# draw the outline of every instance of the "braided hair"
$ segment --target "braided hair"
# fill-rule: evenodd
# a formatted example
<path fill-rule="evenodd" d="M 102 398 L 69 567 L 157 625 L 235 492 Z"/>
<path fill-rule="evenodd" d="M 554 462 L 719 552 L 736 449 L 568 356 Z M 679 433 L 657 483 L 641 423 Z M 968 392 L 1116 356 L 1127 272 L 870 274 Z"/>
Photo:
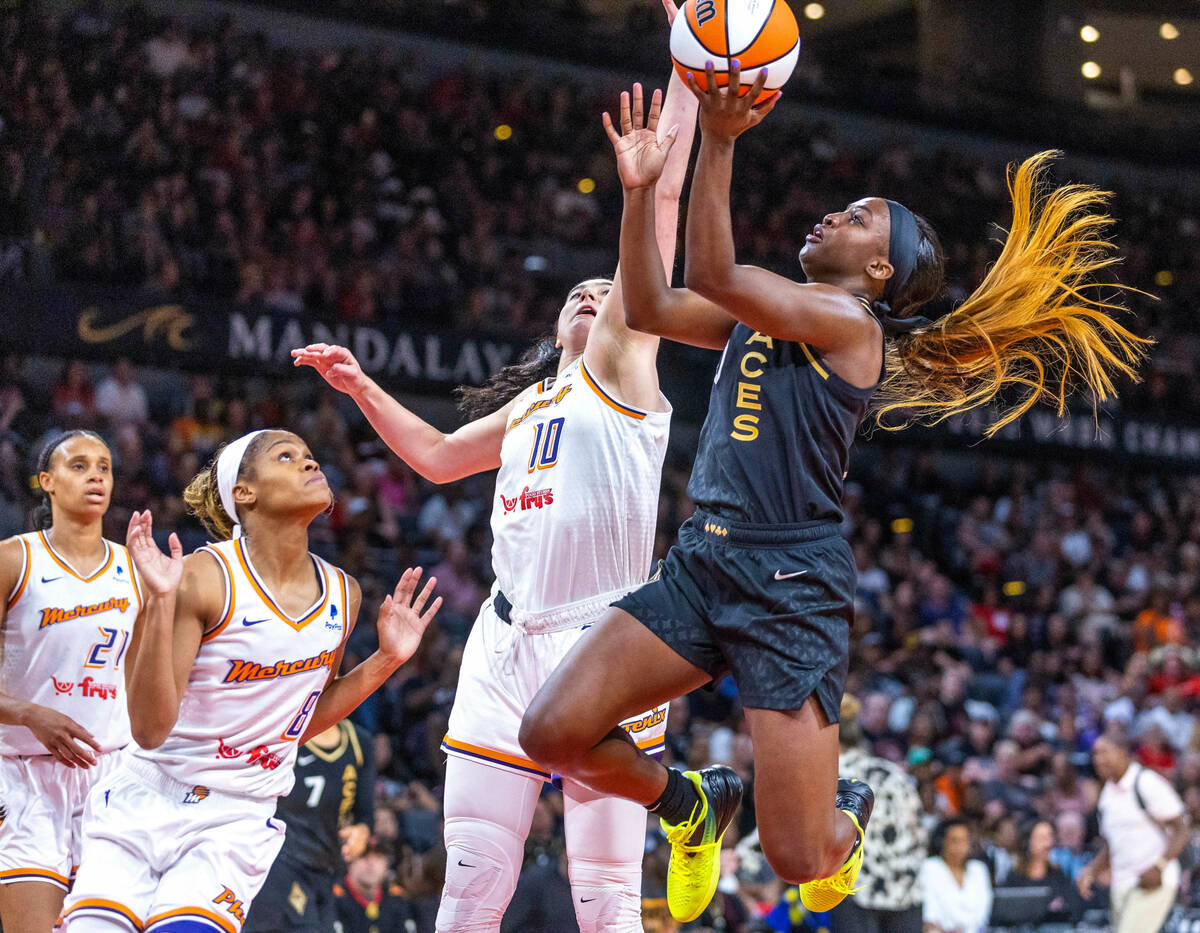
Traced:
<path fill-rule="evenodd" d="M 37 459 L 36 468 L 31 484 L 39 493 L 41 500 L 33 511 L 32 524 L 36 530 L 50 529 L 53 521 L 51 497 L 41 486 L 39 476 L 44 472 L 48 472 L 53 454 L 65 442 L 77 437 L 88 437 L 108 446 L 102 437 L 94 431 L 82 429 L 73 429 L 61 433 L 51 438 L 43 447 Z"/>

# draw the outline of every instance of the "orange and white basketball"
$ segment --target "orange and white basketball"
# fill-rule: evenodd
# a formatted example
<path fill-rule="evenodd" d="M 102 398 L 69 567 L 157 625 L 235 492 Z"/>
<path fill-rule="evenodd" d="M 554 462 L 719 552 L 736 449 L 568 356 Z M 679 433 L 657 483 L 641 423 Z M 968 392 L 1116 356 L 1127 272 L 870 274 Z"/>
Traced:
<path fill-rule="evenodd" d="M 762 68 L 768 68 L 767 82 L 756 104 L 766 99 L 784 84 L 794 69 L 799 54 L 800 40 L 796 19 L 785 0 L 686 0 L 673 24 L 670 39 L 670 52 L 676 69 L 682 79 L 690 70 L 701 89 L 706 87 L 706 61 L 714 62 L 716 80 L 719 86 L 727 85 L 731 58 L 740 60 L 742 94 L 746 93 Z"/>

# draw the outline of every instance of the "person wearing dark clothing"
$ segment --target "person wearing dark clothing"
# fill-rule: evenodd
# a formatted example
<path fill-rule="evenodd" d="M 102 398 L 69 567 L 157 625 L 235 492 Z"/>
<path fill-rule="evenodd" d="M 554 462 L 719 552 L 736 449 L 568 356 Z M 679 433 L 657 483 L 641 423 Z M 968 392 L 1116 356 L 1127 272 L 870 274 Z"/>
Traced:
<path fill-rule="evenodd" d="M 373 824 L 375 769 L 370 736 L 347 720 L 310 739 L 298 753 L 295 784 L 290 794 L 279 799 L 276 814 L 287 826 L 285 842 L 258 897 L 253 902 L 243 933 L 279 933 L 295 931 L 330 933 L 336 920 L 334 885 L 342 874 L 345 858 L 353 859 L 364 850 Z"/>
<path fill-rule="evenodd" d="M 542 858 L 528 864 L 521 873 L 513 896 L 501 925 L 501 933 L 579 933 L 570 886 L 560 859 Z"/>
<path fill-rule="evenodd" d="M 336 899 L 336 919 L 341 933 L 409 933 L 418 929 L 410 904 L 399 886 L 388 882 L 389 859 L 386 851 L 372 843 L 362 855 L 352 861 L 344 878 L 332 888 Z"/>
<path fill-rule="evenodd" d="M 1039 923 L 1077 923 L 1083 915 L 1083 902 L 1075 886 L 1061 868 L 1051 863 L 1050 854 L 1055 842 L 1054 828 L 1050 822 L 1042 820 L 1035 823 L 1028 831 L 1017 867 L 1001 885 L 1009 887 L 1048 886 L 1051 890 L 1052 896 Z"/>

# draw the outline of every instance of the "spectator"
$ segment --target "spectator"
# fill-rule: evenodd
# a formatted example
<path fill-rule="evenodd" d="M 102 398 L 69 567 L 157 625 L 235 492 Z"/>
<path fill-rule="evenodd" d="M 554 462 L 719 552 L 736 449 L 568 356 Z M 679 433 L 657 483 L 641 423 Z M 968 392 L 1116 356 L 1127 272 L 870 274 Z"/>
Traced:
<path fill-rule="evenodd" d="M 950 820 L 943 824 L 934 841 L 938 854 L 926 859 L 921 868 L 920 880 L 923 902 L 923 933 L 985 933 L 992 902 L 992 888 L 986 866 L 980 861 L 968 858 L 971 840 L 967 823 L 962 820 Z"/>
<path fill-rule="evenodd" d="M 922 933 L 921 893 L 918 880 L 927 843 L 921 820 L 921 804 L 914 781 L 896 764 L 865 752 L 859 721 L 860 704 L 856 697 L 847 693 L 841 702 L 839 777 L 865 781 L 875 791 L 876 807 L 867 830 L 864 859 L 855 895 L 845 899 L 831 913 L 829 927 L 832 933 Z"/>
<path fill-rule="evenodd" d="M 97 388 L 95 398 L 96 409 L 113 428 L 126 424 L 140 425 L 148 421 L 149 411 L 147 395 L 143 386 L 136 381 L 134 370 L 128 358 L 121 358 L 115 363 L 109 376 L 102 380 Z"/>
<path fill-rule="evenodd" d="M 371 840 L 363 854 L 351 862 L 342 884 L 335 886 L 334 893 L 337 903 L 337 925 L 343 933 L 386 933 L 405 929 L 406 922 L 412 919 L 410 906 L 398 886 L 389 882 L 389 855 L 377 840 Z"/>
<path fill-rule="evenodd" d="M 1051 858 L 1054 842 L 1054 828 L 1048 821 L 1039 820 L 1032 825 L 1025 835 L 1018 864 L 1004 884 L 1017 887 L 1036 885 L 1050 887 L 1052 895 L 1044 914 L 1037 922 L 1077 923 L 1081 917 L 1083 905 L 1078 892 L 1063 870 L 1052 863 Z"/>
<path fill-rule="evenodd" d="M 1183 802 L 1163 777 L 1133 761 L 1127 740 L 1111 732 L 1097 739 L 1093 747 L 1093 761 L 1098 776 L 1105 782 L 1099 799 L 1099 818 L 1104 845 L 1096 858 L 1078 875 L 1078 888 L 1085 899 L 1090 898 L 1092 885 L 1106 869 L 1112 869 L 1110 891 L 1114 933 L 1158 933 L 1168 915 L 1180 883 L 1179 856 L 1188 843 L 1189 831 Z"/>
<path fill-rule="evenodd" d="M 1066 810 L 1057 815 L 1055 825 L 1058 844 L 1051 852 L 1050 859 L 1052 864 L 1062 870 L 1071 883 L 1075 883 L 1081 871 L 1093 859 L 1093 854 L 1085 847 L 1086 831 L 1085 817 L 1075 810 Z"/>
<path fill-rule="evenodd" d="M 53 414 L 60 427 L 66 430 L 77 428 L 94 428 L 96 415 L 95 394 L 88 377 L 85 364 L 81 361 L 74 360 L 67 363 L 61 380 L 53 390 L 52 399 Z"/>

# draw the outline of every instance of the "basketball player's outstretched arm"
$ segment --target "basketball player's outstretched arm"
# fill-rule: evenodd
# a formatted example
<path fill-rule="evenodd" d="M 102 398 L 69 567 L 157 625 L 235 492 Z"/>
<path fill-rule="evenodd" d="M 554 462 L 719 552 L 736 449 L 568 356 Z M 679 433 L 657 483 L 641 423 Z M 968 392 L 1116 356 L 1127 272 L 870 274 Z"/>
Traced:
<path fill-rule="evenodd" d="M 662 157 L 649 196 L 656 209 L 652 239 L 655 244 L 654 259 L 670 276 L 677 248 L 679 204 L 694 138 L 698 103 L 672 69 L 665 97 L 656 91 L 650 108 L 654 125 L 642 128 L 642 85 L 634 84 L 633 105 L 637 125 L 635 135 L 623 134 L 615 144 L 619 166 L 638 172 L 645 156 Z M 621 399 L 640 408 L 659 409 L 660 393 L 655 363 L 658 347 L 658 334 L 629 325 L 621 269 L 619 263 L 612 287 L 600 309 L 587 342 L 584 359 L 592 373 L 616 391 Z M 669 25 L 677 14 L 674 0 L 662 0 Z M 622 94 L 623 108 L 628 109 L 629 94 Z"/>
<path fill-rule="evenodd" d="M 497 469 L 500 465 L 500 450 L 512 401 L 494 413 L 469 423 L 449 434 L 444 433 L 409 410 L 385 391 L 365 373 L 352 353 L 346 347 L 317 343 L 291 351 L 295 366 L 311 365 L 332 387 L 349 395 L 388 447 L 420 475 L 434 483 L 448 483 L 476 473 Z"/>
<path fill-rule="evenodd" d="M 178 537 L 173 532 L 169 539 L 170 555 L 161 552 L 152 537 L 152 517 L 149 511 L 132 513 L 126 543 L 143 587 L 146 600 L 136 622 L 126 660 L 126 684 L 132 736 L 139 746 L 152 750 L 164 742 L 177 721 L 182 698 L 204 632 L 219 625 L 224 607 L 225 580 L 215 558 L 201 551 L 184 558 Z"/>
<path fill-rule="evenodd" d="M 344 640 L 331 667 L 331 674 L 300 740 L 301 744 L 341 721 L 389 678 L 415 651 L 425 630 L 442 604 L 441 596 L 429 603 L 437 578 L 430 578 L 424 587 L 416 592 L 423 570 L 410 568 L 403 574 L 392 595 L 386 597 L 380 608 L 377 623 L 379 649 L 345 675 L 337 676 L 345 644 Z M 361 603 L 361 589 L 356 580 L 348 578 L 349 594 L 347 639 L 355 624 Z"/>
<path fill-rule="evenodd" d="M 685 278 L 687 286 L 720 305 L 741 322 L 759 332 L 779 339 L 804 342 L 826 352 L 859 345 L 864 339 L 877 340 L 877 326 L 863 311 L 857 300 L 846 290 L 822 283 L 802 284 L 759 267 L 736 264 L 730 210 L 730 195 L 734 142 L 738 135 L 760 122 L 778 101 L 778 94 L 756 109 L 752 107 L 766 81 L 767 69 L 762 69 L 747 94 L 739 98 L 740 74 L 738 67 L 731 67 L 728 89 L 718 88 L 710 63 L 707 75 L 707 91 L 702 91 L 689 75 L 689 86 L 700 101 L 700 123 L 702 139 L 693 182 L 686 233 Z"/>
<path fill-rule="evenodd" d="M 81 743 L 91 746 L 98 753 L 101 749 L 94 737 L 71 718 L 55 710 L 0 691 L 0 724 L 26 727 L 42 743 L 54 758 L 70 768 L 88 768 L 96 764 L 96 759 Z M 2 645 L 9 601 L 19 583 L 23 561 L 23 548 L 18 538 L 10 538 L 0 543 L 0 645 Z"/>
<path fill-rule="evenodd" d="M 626 325 L 633 330 L 698 346 L 716 349 L 723 348 L 736 320 L 718 306 L 690 290 L 671 288 L 667 275 L 673 255 L 662 252 L 665 219 L 660 212 L 659 188 L 681 147 L 675 146 L 677 132 L 673 124 L 661 141 L 656 132 L 667 112 L 659 113 L 660 92 L 655 90 L 645 128 L 641 126 L 643 106 L 641 86 L 635 83 L 632 98 L 626 92 L 621 95 L 619 134 L 607 112 L 602 120 L 615 151 L 624 196 L 618 274 L 621 285 Z M 673 251 L 678 211 L 678 192 L 668 213 L 670 245 Z"/>

